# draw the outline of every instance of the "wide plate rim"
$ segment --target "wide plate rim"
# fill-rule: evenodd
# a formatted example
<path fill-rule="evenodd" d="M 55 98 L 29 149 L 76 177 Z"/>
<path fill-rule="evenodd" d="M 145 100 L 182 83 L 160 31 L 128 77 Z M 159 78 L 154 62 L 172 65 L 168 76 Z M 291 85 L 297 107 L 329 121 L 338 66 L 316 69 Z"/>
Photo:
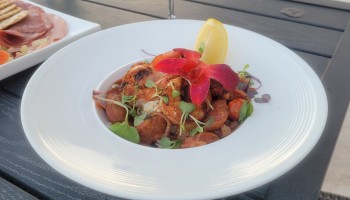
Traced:
<path fill-rule="evenodd" d="M 185 194 L 177 196 L 159 196 L 159 194 L 150 194 L 149 196 L 145 196 L 142 194 L 131 194 L 124 191 L 112 191 L 109 189 L 102 186 L 98 186 L 87 179 L 84 180 L 86 186 L 108 194 L 130 198 L 145 199 L 163 199 L 161 198 L 176 199 L 188 198 L 195 199 L 207 199 L 221 197 L 236 194 L 259 186 L 273 180 L 288 171 L 302 160 L 312 149 L 320 137 L 324 128 L 327 117 L 327 113 L 328 111 L 326 94 L 322 85 L 318 78 L 311 68 L 299 57 L 291 51 L 282 45 L 272 40 L 253 32 L 236 27 L 225 25 L 228 27 L 232 27 L 253 35 L 264 38 L 275 45 L 279 49 L 290 55 L 298 64 L 303 65 L 305 71 L 316 83 L 317 94 L 322 97 L 319 102 L 323 108 L 324 113 L 319 118 L 318 134 L 314 135 L 312 138 L 308 138 L 308 145 L 301 151 L 302 155 L 294 156 L 292 161 L 281 163 L 278 169 L 273 173 L 269 173 L 262 177 L 258 177 L 255 182 L 249 181 L 249 186 L 232 189 L 223 189 L 219 191 L 214 191 L 204 192 L 201 194 L 191 195 Z M 37 70 L 28 84 L 30 86 L 35 79 L 42 70 L 48 70 L 50 64 L 55 63 L 54 59 L 64 54 L 64 51 L 71 50 L 75 48 L 84 42 L 105 34 L 111 33 L 117 29 L 127 29 L 134 26 L 145 25 L 171 23 L 179 25 L 183 23 L 195 23 L 193 24 L 203 23 L 203 21 L 191 20 L 175 20 L 171 22 L 166 22 L 163 20 L 155 20 L 153 21 L 140 22 L 111 28 L 91 35 L 79 41 L 72 44 L 61 50 L 45 62 L 41 68 Z M 28 86 L 24 92 L 21 110 L 21 117 L 23 125 L 27 138 L 34 148 L 44 160 L 56 169 L 68 177 L 78 182 L 82 183 L 81 177 L 77 176 L 73 172 L 69 172 L 61 166 L 53 166 L 58 163 L 49 155 L 43 153 L 43 148 L 32 144 L 36 143 L 30 134 L 25 120 L 28 113 L 26 113 L 24 105 L 26 104 L 27 98 L 29 91 Z"/>

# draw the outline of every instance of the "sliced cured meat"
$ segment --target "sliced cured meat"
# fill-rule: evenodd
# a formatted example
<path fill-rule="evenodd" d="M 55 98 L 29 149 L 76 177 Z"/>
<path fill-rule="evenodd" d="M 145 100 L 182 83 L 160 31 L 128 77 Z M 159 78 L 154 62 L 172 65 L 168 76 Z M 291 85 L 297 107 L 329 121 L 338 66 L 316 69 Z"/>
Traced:
<path fill-rule="evenodd" d="M 42 33 L 43 32 L 35 33 L 23 33 L 18 31 L 12 30 L 0 30 L 0 44 L 1 46 L 12 47 L 19 47 L 30 42 L 44 34 L 46 32 Z"/>
<path fill-rule="evenodd" d="M 46 14 L 54 26 L 49 30 L 48 29 L 47 33 L 43 36 L 48 38 L 48 43 L 51 43 L 61 39 L 62 38 L 67 35 L 68 31 L 66 23 L 62 18 L 56 15 L 50 14 Z"/>
<path fill-rule="evenodd" d="M 45 13 L 41 13 L 35 10 L 29 10 L 28 15 L 26 18 L 15 24 L 8 29 L 9 30 L 13 30 L 18 31 L 24 33 L 43 33 L 41 34 L 47 33 L 45 32 L 53 26 L 53 25 L 50 20 Z"/>
<path fill-rule="evenodd" d="M 18 0 L 11 0 L 12 3 L 16 4 L 16 6 L 22 8 L 24 10 L 33 10 L 43 13 L 45 13 L 45 11 L 41 8 L 32 4 L 23 2 L 24 1 Z"/>
<path fill-rule="evenodd" d="M 28 3 L 23 2 L 18 0 L 13 1 L 18 7 L 28 11 L 28 16 L 24 19 L 5 30 L 0 30 L 0 45 L 10 48 L 14 49 L 18 49 L 22 46 L 26 44 L 30 44 L 32 41 L 43 38 L 47 38 L 48 44 L 56 41 L 64 37 L 67 33 L 67 26 L 64 20 L 56 15 L 45 13 L 45 11 L 41 8 Z"/>

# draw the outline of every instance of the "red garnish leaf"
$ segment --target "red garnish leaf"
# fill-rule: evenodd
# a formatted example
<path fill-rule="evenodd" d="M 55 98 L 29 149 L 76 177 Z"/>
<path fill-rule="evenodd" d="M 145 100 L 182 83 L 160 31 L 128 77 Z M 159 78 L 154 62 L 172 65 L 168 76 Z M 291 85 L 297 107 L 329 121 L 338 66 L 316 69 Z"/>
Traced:
<path fill-rule="evenodd" d="M 199 52 L 186 49 L 180 48 L 176 48 L 172 50 L 176 52 L 181 52 L 184 58 L 188 58 L 186 59 L 190 60 L 196 64 L 198 64 L 199 58 L 200 60 L 201 54 Z"/>
<path fill-rule="evenodd" d="M 239 78 L 237 74 L 227 65 L 223 64 L 214 64 L 212 65 L 206 64 L 200 61 L 201 54 L 199 52 L 180 48 L 176 48 L 172 51 L 161 55 L 155 58 L 156 61 L 152 62 L 154 69 L 161 72 L 175 75 L 179 75 L 186 79 L 190 82 L 190 93 L 191 99 L 193 104 L 200 105 L 204 101 L 209 91 L 210 79 L 214 79 L 221 83 L 225 89 L 230 90 L 235 90 L 239 82 Z"/>
<path fill-rule="evenodd" d="M 203 69 L 205 71 L 205 75 L 206 77 L 214 79 L 221 83 L 225 89 L 230 90 L 234 90 L 237 86 L 239 82 L 239 78 L 237 74 L 237 73 L 234 72 L 231 67 L 225 64 L 215 64 L 209 65 L 202 62 L 200 62 L 199 67 Z"/>
<path fill-rule="evenodd" d="M 198 66 L 199 60 L 201 56 L 202 55 L 198 52 L 181 48 L 176 48 L 172 50 L 175 52 L 179 52 L 183 55 L 181 56 L 187 60 L 187 62 L 183 67 L 184 72 L 189 73 L 190 71 Z"/>
<path fill-rule="evenodd" d="M 153 66 L 157 65 L 158 62 L 165 59 L 172 58 L 180 58 L 181 56 L 181 52 L 175 51 L 171 51 L 164 53 L 157 56 L 152 60 L 152 64 Z"/>
<path fill-rule="evenodd" d="M 187 63 L 187 59 L 181 58 L 166 58 L 168 59 L 161 60 L 156 63 L 153 67 L 156 71 L 158 71 L 169 74 L 178 75 L 179 75 L 179 73 Z"/>
<path fill-rule="evenodd" d="M 191 83 L 190 88 L 190 95 L 192 103 L 198 106 L 204 101 L 208 94 L 210 83 L 210 79 L 205 77 L 200 77 L 193 83 Z"/>

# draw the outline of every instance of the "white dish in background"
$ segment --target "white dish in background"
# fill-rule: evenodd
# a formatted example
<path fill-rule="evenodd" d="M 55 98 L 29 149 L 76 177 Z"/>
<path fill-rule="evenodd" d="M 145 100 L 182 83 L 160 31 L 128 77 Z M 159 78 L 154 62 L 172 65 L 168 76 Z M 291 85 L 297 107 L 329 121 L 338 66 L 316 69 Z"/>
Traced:
<path fill-rule="evenodd" d="M 40 156 L 56 170 L 75 181 L 94 189 L 108 194 L 131 199 L 212 199 L 233 195 L 255 188 L 271 181 L 285 173 L 302 160 L 312 149 L 322 134 L 326 121 L 328 109 L 325 91 L 319 79 L 311 68 L 305 62 L 289 49 L 270 39 L 250 31 L 226 25 L 229 37 L 229 47 L 226 62 L 236 71 L 241 70 L 246 63 L 250 64 L 248 71 L 260 79 L 264 84 L 259 90 L 260 94 L 268 93 L 273 97 L 268 104 L 254 104 L 254 113 L 232 135 L 213 143 L 195 148 L 172 150 L 157 149 L 134 144 L 112 134 L 101 121 L 96 112 L 91 92 L 98 87 L 104 87 L 102 83 L 114 72 L 116 81 L 127 69 L 117 69 L 133 62 L 150 58 L 141 49 L 156 55 L 178 47 L 192 49 L 198 32 L 204 22 L 191 20 L 158 20 L 120 26 L 95 33 L 69 45 L 51 57 L 36 71 L 26 87 L 21 104 L 21 117 L 24 130 L 29 142 Z"/>
<path fill-rule="evenodd" d="M 27 54 L 22 57 L 20 57 L 2 65 L 0 65 L 0 80 L 1 80 L 15 74 L 31 67 L 45 60 L 50 56 L 63 47 L 72 42 L 82 37 L 100 30 L 100 25 L 95 23 L 84 20 L 62 13 L 46 7 L 40 5 L 30 1 L 23 0 L 23 1 L 40 7 L 44 9 L 46 13 L 51 13 L 59 16 L 65 20 L 67 24 L 68 28 L 68 32 L 66 36 L 60 40 L 48 46 L 43 48 Z"/>

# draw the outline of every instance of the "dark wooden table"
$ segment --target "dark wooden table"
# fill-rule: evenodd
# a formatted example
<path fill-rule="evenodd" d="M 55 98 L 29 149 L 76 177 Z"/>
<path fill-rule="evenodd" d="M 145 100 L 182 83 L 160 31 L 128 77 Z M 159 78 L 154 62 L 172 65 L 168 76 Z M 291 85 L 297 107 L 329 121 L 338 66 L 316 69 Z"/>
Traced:
<path fill-rule="evenodd" d="M 254 31 L 276 40 L 291 49 L 305 60 L 315 71 L 321 80 L 326 90 L 329 104 L 329 115 L 324 132 L 316 147 L 303 161 L 285 175 L 265 185 L 248 192 L 226 199 L 271 199 L 276 200 L 317 199 L 349 103 L 350 93 L 350 4 L 321 0 L 297 0 L 291 1 L 267 0 L 175 0 L 176 18 L 205 20 L 212 17 L 226 23 Z M 21 98 L 25 87 L 32 74 L 41 64 L 1 81 L 0 82 L 0 199 L 120 199 L 100 193 L 76 183 L 56 172 L 36 154 L 25 137 L 20 120 L 20 108 Z M 105 29 L 111 27 L 129 23 L 167 18 L 167 0 L 33 0 L 35 2 L 70 15 L 98 23 Z"/>

